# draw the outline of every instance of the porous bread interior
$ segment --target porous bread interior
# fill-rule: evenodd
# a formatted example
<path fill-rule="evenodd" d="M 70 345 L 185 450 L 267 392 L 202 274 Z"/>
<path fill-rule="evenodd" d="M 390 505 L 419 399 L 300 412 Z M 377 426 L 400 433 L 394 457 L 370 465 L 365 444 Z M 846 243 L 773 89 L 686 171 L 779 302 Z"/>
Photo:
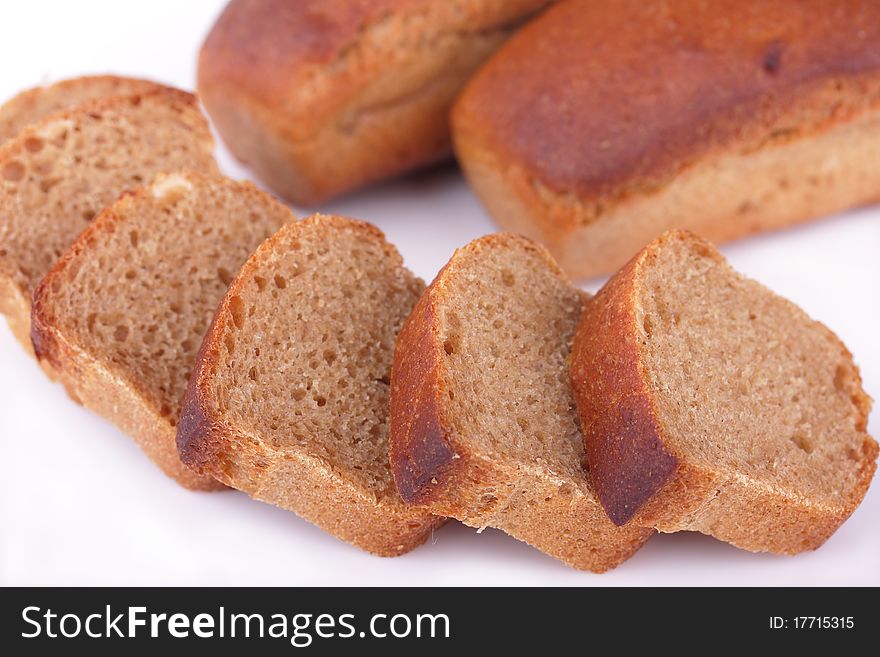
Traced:
<path fill-rule="evenodd" d="M 712 471 L 721 470 L 730 477 L 745 476 L 774 489 L 836 506 L 847 501 L 858 482 L 863 457 L 864 427 L 858 427 L 861 391 L 858 373 L 843 345 L 829 331 L 791 303 L 734 271 L 706 244 L 692 240 L 668 240 L 642 268 L 642 278 L 637 288 L 637 325 L 646 359 L 646 372 L 674 452 Z"/>
<path fill-rule="evenodd" d="M 61 81 L 46 87 L 40 87 L 28 90 L 19 94 L 0 106 L 0 145 L 13 138 L 28 125 L 64 108 L 105 96 L 135 93 L 156 88 L 156 84 L 143 80 L 110 76 L 92 76 Z"/>
<path fill-rule="evenodd" d="M 52 279 L 50 309 L 54 328 L 74 344 L 125 378 L 174 427 L 196 354 L 216 308 L 234 275 L 255 248 L 293 216 L 289 209 L 247 184 L 210 176 L 172 174 L 158 177 L 155 186 L 115 204 L 96 224 L 85 248 L 69 261 L 62 274 Z"/>
<path fill-rule="evenodd" d="M 534 248 L 502 248 L 461 251 L 456 257 L 456 270 L 463 273 L 444 277 L 444 303 L 439 310 L 449 411 L 445 416 L 454 428 L 454 440 L 464 443 L 466 449 L 499 464 L 511 463 L 523 471 L 546 470 L 577 484 L 591 498 L 595 498 L 582 467 L 584 448 L 567 375 L 567 360 L 585 296 L 554 270 Z"/>
<path fill-rule="evenodd" d="M 149 182 L 157 173 L 182 169 L 214 171 L 213 146 L 203 118 L 196 108 L 182 103 L 165 94 L 150 94 L 120 99 L 116 102 L 71 112 L 30 127 L 0 151 L 0 271 L 15 280 L 28 298 L 55 261 L 101 210 L 117 198 L 121 192 Z"/>
<path fill-rule="evenodd" d="M 272 452 L 303 452 L 322 459 L 337 473 L 379 501 L 400 504 L 389 465 L 389 421 L 390 373 L 396 336 L 425 286 L 404 267 L 399 254 L 373 229 L 341 219 L 319 217 L 306 220 L 276 236 L 251 259 L 255 266 L 244 269 L 237 289 L 229 299 L 229 314 L 221 334 L 221 358 L 216 375 L 211 377 L 206 397 L 215 405 L 224 423 L 263 442 Z"/>

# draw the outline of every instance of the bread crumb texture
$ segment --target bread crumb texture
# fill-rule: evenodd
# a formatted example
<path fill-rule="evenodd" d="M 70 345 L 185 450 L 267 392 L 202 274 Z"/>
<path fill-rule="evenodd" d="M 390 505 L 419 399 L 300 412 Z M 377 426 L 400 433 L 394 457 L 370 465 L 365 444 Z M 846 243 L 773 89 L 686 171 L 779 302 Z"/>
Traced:
<path fill-rule="evenodd" d="M 38 283 L 64 251 L 101 211 L 124 192 L 150 182 L 156 174 L 181 168 L 214 173 L 213 142 L 206 121 L 199 111 L 193 95 L 168 88 L 160 88 L 153 92 L 96 100 L 62 112 L 30 126 L 0 149 L 0 287 L 3 291 L 0 308 L 13 321 L 25 326 L 32 293 Z M 27 344 L 27 333 L 16 336 Z"/>
<path fill-rule="evenodd" d="M 733 270 L 711 244 L 687 232 L 673 230 L 651 244 L 609 282 L 587 306 L 577 334 L 572 362 L 572 379 L 587 439 L 587 454 L 604 506 L 615 521 L 647 524 L 665 531 L 696 529 L 749 550 L 793 553 L 820 546 L 860 504 L 876 468 L 877 444 L 865 431 L 872 400 L 862 390 L 859 372 L 844 344 L 828 329 L 793 304 Z"/>
<path fill-rule="evenodd" d="M 652 532 L 637 527 L 617 528 L 605 517 L 584 467 L 584 448 L 567 376 L 567 357 L 586 295 L 569 283 L 544 249 L 524 238 L 506 234 L 484 237 L 458 250 L 425 294 L 399 340 L 394 368 L 392 458 L 398 488 L 412 501 L 476 527 L 494 526 L 577 568 L 604 571 L 620 563 L 636 551 Z"/>
<path fill-rule="evenodd" d="M 231 279 L 253 250 L 293 216 L 290 210 L 250 184 L 188 172 L 159 175 L 152 185 L 127 195 L 106 209 L 75 242 L 36 291 L 34 314 L 34 340 L 38 356 L 49 361 L 82 401 L 129 430 L 141 442 L 159 441 L 157 448 L 172 461 L 177 462 L 174 430 L 198 348 Z M 150 410 L 155 419 L 147 426 L 130 426 L 122 404 L 132 390 L 137 403 Z M 107 373 L 111 388 L 99 391 L 90 390 L 91 379 L 76 363 L 83 363 Z M 118 405 L 103 397 L 118 393 Z M 75 363 L 69 353 L 80 354 Z"/>
<path fill-rule="evenodd" d="M 439 520 L 424 511 L 405 507 L 396 491 L 388 462 L 389 390 L 392 354 L 397 333 L 424 286 L 404 267 L 400 256 L 377 229 L 367 224 L 339 217 L 318 215 L 284 227 L 257 250 L 230 286 L 206 341 L 201 362 L 194 375 L 186 412 L 190 418 L 179 432 L 178 444 L 185 461 L 262 500 L 293 510 L 331 533 L 362 548 L 383 555 L 401 554 L 424 541 Z"/>

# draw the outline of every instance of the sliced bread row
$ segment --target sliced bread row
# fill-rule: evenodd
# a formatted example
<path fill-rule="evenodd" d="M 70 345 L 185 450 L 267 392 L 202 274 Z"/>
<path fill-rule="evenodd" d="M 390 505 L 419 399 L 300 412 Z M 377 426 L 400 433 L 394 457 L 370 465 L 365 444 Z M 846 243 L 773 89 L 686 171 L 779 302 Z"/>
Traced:
<path fill-rule="evenodd" d="M 372 226 L 339 218 L 320 217 L 279 233 L 249 262 L 250 273 L 268 268 L 275 270 L 252 278 L 259 283 L 259 313 L 281 339 L 290 328 L 288 315 L 275 312 L 280 291 L 295 313 L 304 313 L 303 298 L 315 300 L 306 330 L 329 311 L 330 326 L 320 336 L 320 353 L 301 354 L 293 366 L 319 368 L 292 388 L 285 379 L 271 379 L 280 342 L 264 343 L 265 360 L 259 360 L 262 334 L 251 335 L 257 346 L 239 353 L 255 359 L 243 381 L 256 386 L 257 371 L 265 373 L 265 404 L 244 404 L 273 436 L 262 436 L 254 473 L 242 463 L 241 472 L 265 482 L 258 487 L 213 465 L 200 468 L 199 455 L 206 456 L 190 421 L 182 429 L 194 469 L 182 465 L 175 442 L 176 427 L 196 354 L 220 300 L 243 263 L 257 246 L 294 218 L 290 210 L 250 185 L 217 176 L 208 131 L 190 96 L 149 83 L 113 78 L 87 78 L 27 92 L 6 104 L 0 114 L 10 132 L 31 121 L 10 143 L 5 171 L 9 203 L 57 188 L 65 193 L 65 203 L 50 197 L 22 207 L 6 221 L 4 252 L 21 276 L 10 320 L 47 370 L 61 381 L 74 399 L 107 418 L 132 437 L 164 472 L 189 489 L 222 489 L 222 481 L 297 512 L 340 537 L 377 554 L 398 555 L 423 542 L 443 519 L 402 504 L 394 487 L 387 456 L 389 377 L 394 337 L 424 285 L 403 268 L 399 255 Z M 306 415 L 286 445 L 278 417 L 286 417 L 284 394 L 301 403 L 290 418 Z M 122 194 L 91 222 L 79 223 L 92 209 Z M 39 202 L 50 205 L 37 225 L 28 225 Z M 47 132 L 57 140 L 42 160 Z M 327 296 L 340 275 L 350 283 Z M 223 349 L 234 349 L 235 336 L 223 336 Z M 214 418 L 217 410 L 207 404 L 200 410 Z M 175 169 L 187 164 L 208 173 Z M 207 389 L 197 399 L 215 401 Z M 316 270 L 296 280 L 309 264 Z M 40 116 L 63 110 L 40 123 Z M 274 408 L 274 419 L 261 414 Z M 195 413 L 191 403 L 184 420 Z"/>
<path fill-rule="evenodd" d="M 427 289 L 403 265 L 400 256 L 376 228 L 353 220 L 319 215 L 296 223 L 289 209 L 249 185 L 217 176 L 203 119 L 183 92 L 156 87 L 130 95 L 91 100 L 31 125 L 0 149 L 4 199 L 14 211 L 2 218 L 0 273 L 17 270 L 5 279 L 19 339 L 33 299 L 31 335 L 36 355 L 77 400 L 119 425 L 168 474 L 189 488 L 214 489 L 226 484 L 288 509 L 370 553 L 399 555 L 422 543 L 447 515 L 479 528 L 496 527 L 577 568 L 602 572 L 624 561 L 657 531 L 699 530 L 750 550 L 792 553 L 819 546 L 856 509 L 874 473 L 878 445 L 865 433 L 870 404 L 849 353 L 831 332 L 782 299 L 732 271 L 711 245 L 687 233 L 669 233 L 647 247 L 592 299 L 572 285 L 543 247 L 513 235 L 489 235 L 459 250 Z M 153 181 L 120 197 L 85 226 L 70 221 L 70 209 L 101 208 L 127 187 Z M 193 161 L 203 170 L 151 175 Z M 138 153 L 98 146 L 132 142 L 143 147 Z M 22 197 L 49 205 L 16 205 Z"/>

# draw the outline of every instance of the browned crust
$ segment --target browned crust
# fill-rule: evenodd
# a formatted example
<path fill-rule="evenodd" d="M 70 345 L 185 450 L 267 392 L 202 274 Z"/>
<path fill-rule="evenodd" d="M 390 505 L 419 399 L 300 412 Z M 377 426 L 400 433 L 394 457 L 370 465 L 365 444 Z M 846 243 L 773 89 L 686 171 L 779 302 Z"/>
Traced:
<path fill-rule="evenodd" d="M 452 109 L 451 122 L 456 154 L 472 187 L 499 225 L 543 242 L 570 275 L 581 278 L 615 271 L 648 242 L 670 228 L 686 228 L 719 242 L 777 229 L 878 200 L 878 185 L 867 144 L 880 140 L 880 6 L 867 0 L 849 0 L 832 6 L 820 0 L 792 4 L 781 0 L 643 2 L 628 0 L 612 5 L 595 0 L 568 0 L 554 6 L 517 33 L 471 80 Z M 827 163 L 836 151 L 836 171 Z"/>
<path fill-rule="evenodd" d="M 197 84 L 203 102 L 231 150 L 279 193 L 301 205 L 313 205 L 360 186 L 442 160 L 450 154 L 450 143 L 446 116 L 456 94 L 477 65 L 505 39 L 515 27 L 549 0 L 473 0 L 453 6 L 444 0 L 380 0 L 372 2 L 309 0 L 294 3 L 283 0 L 232 0 L 220 16 L 201 49 Z M 424 45 L 440 35 L 453 37 L 462 43 L 455 53 Z M 442 59 L 440 66 L 433 66 L 431 57 Z"/>
<path fill-rule="evenodd" d="M 595 503 L 578 494 L 571 498 L 560 498 L 557 484 L 539 476 L 530 477 L 525 488 L 519 488 L 520 473 L 515 464 L 499 463 L 489 456 L 471 451 L 465 441 L 457 439 L 452 423 L 445 415 L 449 392 L 445 386 L 444 350 L 437 307 L 443 303 L 448 278 L 459 270 L 458 257 L 468 251 L 496 248 L 526 249 L 535 253 L 561 278 L 563 273 L 544 248 L 520 236 L 497 234 L 479 239 L 458 250 L 423 294 L 398 337 L 392 371 L 391 394 L 391 463 L 396 485 L 404 500 L 477 527 L 495 526 L 575 568 L 603 572 L 616 566 L 636 552 L 651 535 L 651 531 L 632 526 L 622 529 L 614 528 Z M 585 546 L 584 527 L 590 527 L 595 544 Z"/>
<path fill-rule="evenodd" d="M 290 510 L 335 536 L 373 554 L 381 556 L 399 556 L 422 544 L 446 520 L 419 509 L 409 509 L 401 504 L 380 503 L 351 482 L 337 475 L 331 464 L 300 450 L 278 450 L 223 420 L 217 409 L 216 401 L 209 397 L 210 383 L 222 361 L 221 346 L 231 315 L 229 307 L 231 297 L 240 294 L 265 257 L 288 232 L 296 232 L 309 222 L 321 221 L 361 231 L 372 239 L 384 239 L 382 232 L 371 224 L 335 216 L 316 215 L 284 227 L 260 246 L 239 272 L 219 306 L 202 344 L 184 401 L 177 436 L 177 448 L 181 460 L 196 472 L 207 474 L 258 499 Z M 389 255 L 401 259 L 398 253 L 389 245 Z"/>
<path fill-rule="evenodd" d="M 859 483 L 847 499 L 832 508 L 761 486 L 758 482 L 729 480 L 724 474 L 700 467 L 686 454 L 676 453 L 657 411 L 654 395 L 648 386 L 635 311 L 637 304 L 636 287 L 641 269 L 652 261 L 655 249 L 668 240 L 685 240 L 708 257 L 724 260 L 711 244 L 685 231 L 670 231 L 649 245 L 614 276 L 585 307 L 575 338 L 570 361 L 570 376 L 585 437 L 586 454 L 599 498 L 613 522 L 655 527 L 661 531 L 698 530 L 748 550 L 793 554 L 818 547 L 850 516 L 863 498 L 876 469 L 877 443 L 866 434 L 862 452 Z M 865 429 L 871 400 L 863 393 L 857 369 L 853 365 L 852 398 L 858 414 L 857 429 Z M 840 345 L 842 354 L 849 358 L 849 352 L 831 332 L 822 327 Z"/>
<path fill-rule="evenodd" d="M 569 0 L 556 4 L 510 39 L 470 82 L 454 108 L 453 128 L 471 135 L 502 160 L 521 166 L 538 182 L 557 192 L 574 193 L 585 202 L 600 199 L 607 205 L 626 194 L 655 186 L 698 158 L 733 142 L 758 147 L 766 140 L 795 138 L 829 121 L 843 121 L 879 98 L 864 92 L 880 78 L 880 5 L 870 0 L 844 0 L 831 6 L 823 0 L 793 3 L 782 0 L 685 0 L 645 3 L 640 0 L 617 1 L 612 8 L 600 0 Z M 844 90 L 835 96 L 828 88 L 832 81 Z"/>
<path fill-rule="evenodd" d="M 611 279 L 585 306 L 574 340 L 570 360 L 570 381 L 578 407 L 590 471 L 598 496 L 610 518 L 616 525 L 624 525 L 671 478 L 679 466 L 678 459 L 665 448 L 661 438 L 662 432 L 651 396 L 642 374 L 638 336 L 636 330 L 634 297 L 635 276 L 646 253 L 642 252 Z"/>
<path fill-rule="evenodd" d="M 442 394 L 440 343 L 436 333 L 437 323 L 431 292 L 425 291 L 405 323 L 396 343 L 391 378 L 391 441 L 390 460 L 396 486 L 403 500 L 408 503 L 423 504 L 436 500 L 442 490 L 452 485 L 464 466 L 460 448 L 456 451 L 448 441 L 440 413 L 442 406 L 438 399 Z"/>

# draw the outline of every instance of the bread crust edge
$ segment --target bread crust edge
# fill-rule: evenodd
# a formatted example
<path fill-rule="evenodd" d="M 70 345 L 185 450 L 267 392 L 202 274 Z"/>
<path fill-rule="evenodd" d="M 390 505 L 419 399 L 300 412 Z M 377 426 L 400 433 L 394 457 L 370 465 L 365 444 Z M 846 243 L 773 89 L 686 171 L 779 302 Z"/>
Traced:
<path fill-rule="evenodd" d="M 674 450 L 664 430 L 645 377 L 635 321 L 635 286 L 640 267 L 651 257 L 651 243 L 621 269 L 586 306 L 576 334 L 570 364 L 570 376 L 585 436 L 586 452 L 599 497 L 613 522 L 653 527 L 663 532 L 690 530 L 704 532 L 748 551 L 795 554 L 820 547 L 856 509 L 867 491 L 876 468 L 878 445 L 867 433 L 863 443 L 859 482 L 846 503 L 836 508 L 823 507 L 742 478 L 730 478 L 704 468 Z M 718 260 L 724 259 L 710 243 L 686 231 L 668 231 L 660 239 L 687 239 Z M 863 394 L 852 398 L 858 414 L 857 427 L 864 430 L 871 401 Z M 615 414 L 621 401 L 638 400 Z M 622 448 L 616 444 L 620 436 L 631 441 Z M 847 355 L 846 347 L 828 330 Z M 628 479 L 636 480 L 628 487 Z"/>

